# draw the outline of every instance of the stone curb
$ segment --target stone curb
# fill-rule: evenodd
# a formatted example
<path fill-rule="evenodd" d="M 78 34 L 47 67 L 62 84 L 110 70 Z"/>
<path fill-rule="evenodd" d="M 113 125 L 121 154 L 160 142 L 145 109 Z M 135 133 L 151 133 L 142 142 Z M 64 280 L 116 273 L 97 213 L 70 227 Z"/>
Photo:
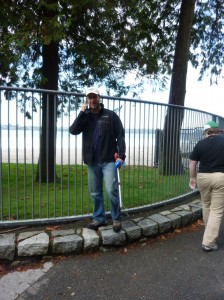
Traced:
<path fill-rule="evenodd" d="M 92 252 L 112 247 L 124 246 L 126 244 L 146 238 L 154 237 L 188 225 L 194 222 L 202 217 L 202 207 L 201 200 L 197 199 L 187 204 L 181 205 L 172 209 L 163 211 L 143 218 L 137 218 L 130 221 L 122 221 L 122 230 L 118 233 L 114 232 L 111 225 L 99 228 L 98 232 L 85 228 L 61 230 L 57 230 L 50 232 L 40 231 L 24 232 L 17 235 L 15 233 L 5 234 L 0 234 L 0 259 L 12 261 L 17 258 L 22 257 L 53 255 L 66 254 L 74 254 Z"/>

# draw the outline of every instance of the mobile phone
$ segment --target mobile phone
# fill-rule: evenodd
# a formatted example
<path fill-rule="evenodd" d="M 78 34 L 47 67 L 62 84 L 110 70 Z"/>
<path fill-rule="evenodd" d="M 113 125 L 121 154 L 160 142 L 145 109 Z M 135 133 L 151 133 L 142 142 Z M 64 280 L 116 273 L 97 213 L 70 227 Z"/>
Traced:
<path fill-rule="evenodd" d="M 89 110 L 89 106 L 88 101 L 85 101 L 84 103 L 86 107 L 85 110 L 85 112 L 88 112 Z"/>

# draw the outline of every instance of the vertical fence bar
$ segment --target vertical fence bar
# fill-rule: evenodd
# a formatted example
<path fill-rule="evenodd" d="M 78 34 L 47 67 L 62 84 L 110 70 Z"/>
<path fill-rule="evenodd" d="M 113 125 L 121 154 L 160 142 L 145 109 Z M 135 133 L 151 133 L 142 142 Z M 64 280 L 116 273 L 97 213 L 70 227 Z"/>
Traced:
<path fill-rule="evenodd" d="M 125 178 L 126 170 L 124 166 L 122 176 L 122 183 L 123 181 L 121 192 L 123 202 L 124 206 L 125 208 L 126 206 L 125 195 L 125 191 L 124 186 Z M 125 142 L 126 140 L 126 119 L 127 115 L 126 110 L 126 103 L 127 102 L 123 101 L 123 124 L 125 132 Z"/>
<path fill-rule="evenodd" d="M 40 149 L 41 149 L 41 145 L 42 129 L 42 120 L 41 115 L 42 117 L 43 98 L 43 93 L 40 93 L 40 101 L 39 118 L 38 126 L 39 130 L 39 137 L 38 135 L 39 141 L 39 155 L 37 165 L 38 163 L 37 173 L 38 171 L 37 177 L 38 181 L 39 195 L 39 218 L 42 219 L 42 211 L 43 207 L 42 194 L 41 177 L 41 166 L 42 162 L 41 157 L 42 155 Z"/>
<path fill-rule="evenodd" d="M 11 177 L 11 164 L 10 147 L 10 139 L 11 141 L 10 134 L 10 117 L 9 119 L 10 113 L 10 102 L 8 98 L 8 108 L 7 112 L 8 124 L 7 128 L 8 140 L 8 169 L 8 188 L 8 219 L 11 220 L 11 191 L 10 187 Z"/>
<path fill-rule="evenodd" d="M 71 214 L 71 194 L 70 189 L 71 173 L 71 169 L 70 154 L 71 156 L 70 147 L 70 139 L 69 128 L 71 121 L 70 115 L 71 105 L 71 96 L 68 96 L 68 115 L 66 127 L 67 127 L 67 133 L 68 143 L 67 147 L 68 163 L 68 180 L 67 185 L 68 193 L 67 191 L 68 204 L 67 213 L 69 217 Z"/>
<path fill-rule="evenodd" d="M 3 221 L 4 214 L 3 211 L 3 175 L 2 166 L 3 162 L 2 157 L 2 126 L 0 126 L 0 206 L 1 210 L 0 214 L 1 218 L 1 221 Z M 3 96 L 3 92 L 4 91 L 0 90 L 0 124 L 2 124 L 2 106 Z"/>
<path fill-rule="evenodd" d="M 32 209 L 32 213 L 31 214 L 33 220 L 35 217 L 35 212 L 34 195 L 34 160 L 34 97 L 35 97 L 33 93 L 31 93 L 31 143 L 32 147 L 31 152 L 31 187 L 31 193 Z"/>
<path fill-rule="evenodd" d="M 126 152 L 128 155 L 128 162 L 129 166 L 128 171 L 129 169 L 128 176 L 128 183 L 127 185 L 129 186 L 128 191 L 128 207 L 130 207 L 132 202 L 130 198 L 131 198 L 131 191 L 130 187 L 131 179 L 131 165 L 130 152 L 131 138 L 130 140 L 131 132 L 131 125 L 132 117 L 131 110 L 132 112 L 131 107 L 132 103 L 130 100 L 129 104 L 129 108 L 128 112 L 129 116 L 128 133 L 128 152 L 126 148 Z M 126 140 L 127 142 L 127 139 Z"/>
<path fill-rule="evenodd" d="M 19 135 L 18 131 L 19 131 L 18 111 L 19 107 L 18 102 L 18 92 L 16 92 L 16 218 L 19 219 L 19 185 L 19 151 Z"/>
<path fill-rule="evenodd" d="M 61 135 L 61 147 L 60 151 L 61 155 L 60 164 L 60 185 L 61 183 L 60 190 L 60 215 L 63 216 L 64 216 L 64 212 L 63 197 L 63 162 L 64 164 L 63 155 L 64 155 L 63 148 L 64 144 L 63 131 L 64 130 L 63 125 L 63 121 L 64 117 L 63 112 L 63 96 L 61 96 L 62 100 L 61 101 L 61 118 L 60 116 L 61 121 L 61 125 L 60 129 Z"/>
<path fill-rule="evenodd" d="M 74 192 L 75 190 L 74 197 L 74 214 L 78 213 L 77 212 L 78 199 L 77 186 L 77 176 L 78 172 L 77 163 L 77 146 L 76 148 L 77 142 L 77 136 L 75 136 L 75 141 L 74 146 L 75 144 L 74 159 L 74 166 L 75 164 L 74 173 Z M 78 115 L 77 110 L 76 109 L 75 116 L 76 119 Z M 82 197 L 82 194 L 80 194 L 80 197 Z M 73 119 L 72 122 L 74 121 Z"/>
<path fill-rule="evenodd" d="M 46 148 L 46 154 L 45 152 L 46 158 L 46 174 L 47 172 L 46 181 L 46 195 L 47 201 L 46 199 L 47 205 L 47 218 L 49 218 L 49 142 L 48 144 L 49 138 L 49 129 L 48 131 L 49 125 L 49 110 L 50 102 L 49 104 L 50 99 L 49 98 L 49 94 L 47 94 L 46 101 L 47 102 L 46 107 L 46 125 L 47 123 L 46 138 L 45 142 Z M 54 189 L 54 209 L 56 209 L 56 189 Z M 42 126 L 43 128 L 43 123 Z"/>
<path fill-rule="evenodd" d="M 49 102 L 50 101 L 54 102 L 53 103 L 53 138 L 54 136 L 53 143 L 53 147 L 54 149 L 53 154 L 54 158 L 53 173 L 53 181 L 54 191 L 58 191 L 57 182 L 57 172 L 56 174 L 57 168 L 56 170 L 57 164 L 56 156 L 57 152 L 57 145 L 56 141 L 57 137 L 57 114 L 58 104 L 57 106 L 58 100 L 58 95 L 56 94 L 50 94 Z M 63 196 L 63 190 L 62 183 L 59 188 L 60 193 L 59 202 L 60 200 L 59 212 L 59 216 L 62 216 L 62 209 L 61 200 Z M 61 162 L 59 166 L 61 171 L 62 163 L 63 165 L 63 160 L 61 160 Z M 50 138 L 50 132 L 49 132 L 48 133 L 48 141 Z M 61 176 L 60 181 L 61 184 L 63 179 L 63 178 Z M 63 145 L 63 135 L 62 138 L 61 144 Z M 56 208 L 56 213 L 55 218 L 57 215 L 57 210 Z M 50 211 L 50 217 L 52 214 L 50 209 Z M 54 198 L 57 193 L 55 192 Z M 50 124 L 48 130 L 49 131 L 50 128 Z M 57 200 L 54 201 L 57 203 Z M 50 200 L 51 199 L 47 200 L 50 201 Z M 62 132 L 62 127 L 61 130 Z"/>
<path fill-rule="evenodd" d="M 24 202 L 23 200 L 24 206 L 24 219 L 27 219 L 27 207 L 26 203 L 27 199 L 26 192 L 26 179 L 27 175 L 26 170 L 26 129 L 26 114 L 25 116 L 26 108 L 26 103 L 25 99 L 26 91 L 23 96 L 23 104 L 22 104 L 24 108 L 23 115 L 23 141 L 24 145 L 23 158 L 24 167 L 23 176 L 23 186 L 24 184 L 23 192 Z"/>

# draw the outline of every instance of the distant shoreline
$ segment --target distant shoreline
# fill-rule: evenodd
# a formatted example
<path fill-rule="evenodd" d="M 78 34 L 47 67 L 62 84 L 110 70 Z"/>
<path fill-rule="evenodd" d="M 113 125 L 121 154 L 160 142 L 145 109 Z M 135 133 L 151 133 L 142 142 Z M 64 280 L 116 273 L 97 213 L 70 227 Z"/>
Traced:
<path fill-rule="evenodd" d="M 1 125 L 1 129 L 4 130 L 15 130 L 36 131 L 40 131 L 41 129 L 41 127 L 37 126 L 26 126 L 26 127 L 19 125 Z M 131 129 L 127 128 L 125 130 L 126 133 L 137 133 L 135 134 L 142 133 L 146 132 L 150 134 L 151 134 L 155 132 L 155 129 L 149 129 L 135 128 L 137 129 L 129 128 Z M 68 132 L 69 128 L 67 127 L 57 127 L 57 131 L 64 131 Z"/>
<path fill-rule="evenodd" d="M 34 164 L 38 163 L 39 155 L 39 149 L 35 148 L 36 149 L 20 149 L 10 148 L 10 151 L 2 151 L 2 162 L 5 163 L 34 163 Z M 154 152 L 151 148 L 146 154 L 141 148 L 139 152 L 138 146 L 129 150 L 128 146 L 127 144 L 126 161 L 127 165 L 136 165 L 138 164 L 143 165 L 147 165 L 152 166 L 154 163 Z M 71 164 L 82 164 L 82 151 L 81 147 L 76 149 L 70 149 L 70 153 L 67 148 L 62 150 L 57 148 L 56 159 L 56 163 L 64 165 Z"/>

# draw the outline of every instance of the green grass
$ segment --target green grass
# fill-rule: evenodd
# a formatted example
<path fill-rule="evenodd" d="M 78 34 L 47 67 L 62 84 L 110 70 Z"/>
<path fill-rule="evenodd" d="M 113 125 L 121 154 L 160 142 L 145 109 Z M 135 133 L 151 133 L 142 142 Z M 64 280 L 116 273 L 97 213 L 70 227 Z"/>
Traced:
<path fill-rule="evenodd" d="M 88 194 L 87 167 L 80 165 L 69 166 L 65 165 L 56 167 L 56 171 L 57 177 L 54 183 L 44 184 L 36 183 L 35 180 L 37 165 L 25 164 L 2 164 L 1 173 L 1 181 L 0 210 L 1 220 L 14 219 L 18 220 L 46 218 L 53 218 L 80 215 L 92 213 L 92 203 L 90 195 Z M 121 168 L 120 172 L 122 200 L 126 208 L 152 204 L 179 196 L 189 191 L 188 184 L 189 175 L 187 170 L 184 175 L 172 176 L 160 176 L 157 168 L 143 166 L 130 166 Z M 105 195 L 105 209 L 109 211 L 109 201 Z"/>

